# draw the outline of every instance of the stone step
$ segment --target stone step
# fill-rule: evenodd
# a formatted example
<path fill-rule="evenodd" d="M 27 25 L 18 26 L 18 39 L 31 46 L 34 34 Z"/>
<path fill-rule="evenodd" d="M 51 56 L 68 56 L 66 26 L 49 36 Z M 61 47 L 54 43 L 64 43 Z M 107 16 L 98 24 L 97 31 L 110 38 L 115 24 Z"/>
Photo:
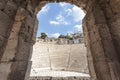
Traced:
<path fill-rule="evenodd" d="M 90 80 L 90 75 L 88 74 L 76 72 L 64 71 L 56 71 L 44 70 L 36 69 L 32 69 L 31 72 L 30 76 L 30 80 Z"/>

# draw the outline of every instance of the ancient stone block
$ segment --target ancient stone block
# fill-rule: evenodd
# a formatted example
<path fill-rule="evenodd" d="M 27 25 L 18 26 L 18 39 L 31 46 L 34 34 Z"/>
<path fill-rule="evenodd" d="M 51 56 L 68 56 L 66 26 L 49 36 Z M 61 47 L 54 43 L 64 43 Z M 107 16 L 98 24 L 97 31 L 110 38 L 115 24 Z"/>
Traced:
<path fill-rule="evenodd" d="M 11 73 L 10 71 L 8 79 L 11 80 L 24 80 L 25 78 L 25 74 L 26 76 L 28 62 L 26 61 L 14 61 L 13 63 L 12 61 L 11 69 Z"/>
<path fill-rule="evenodd" d="M 17 6 L 14 2 L 10 1 L 8 1 L 4 10 L 4 11 L 9 17 L 13 18 L 15 15 L 17 10 Z"/>
<path fill-rule="evenodd" d="M 6 32 L 10 29 L 10 21 L 11 23 L 10 19 L 11 20 L 8 15 L 1 11 L 0 12 L 0 35 L 5 36 L 6 36 Z"/>
<path fill-rule="evenodd" d="M 29 80 L 29 78 L 31 70 L 32 61 L 29 61 L 27 66 L 27 70 L 25 76 L 25 80 Z"/>
<path fill-rule="evenodd" d="M 2 47 L 4 42 L 6 39 L 6 38 L 0 35 L 0 49 Z"/>
<path fill-rule="evenodd" d="M 17 49 L 18 41 L 18 36 L 17 36 L 19 32 L 21 26 L 21 22 L 14 22 L 11 33 L 10 34 L 7 44 L 6 43 L 7 47 L 5 49 L 4 53 L 2 57 L 2 61 L 10 61 L 14 60 L 15 54 L 17 50 L 15 49 Z"/>
<path fill-rule="evenodd" d="M 7 0 L 0 0 L 0 10 L 3 11 L 6 5 Z"/>
<path fill-rule="evenodd" d="M 9 62 L 1 62 L 0 65 L 0 80 L 7 80 L 7 78 L 9 74 L 11 71 L 11 64 L 13 63 Z"/>
<path fill-rule="evenodd" d="M 17 49 L 17 53 L 15 55 L 15 60 L 27 60 L 28 62 L 31 52 L 30 53 L 31 45 L 31 44 L 27 42 L 26 43 L 22 37 L 19 37 L 18 45 Z"/>

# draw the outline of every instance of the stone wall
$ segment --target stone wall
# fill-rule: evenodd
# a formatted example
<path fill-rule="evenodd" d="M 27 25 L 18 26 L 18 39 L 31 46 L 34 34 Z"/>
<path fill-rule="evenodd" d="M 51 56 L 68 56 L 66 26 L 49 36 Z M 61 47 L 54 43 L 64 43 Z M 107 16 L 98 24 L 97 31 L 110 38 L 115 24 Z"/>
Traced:
<path fill-rule="evenodd" d="M 84 30 L 84 35 L 86 35 L 86 44 L 91 54 L 92 54 L 94 66 L 97 77 L 98 80 L 115 80 L 119 79 L 118 77 L 119 73 L 119 69 L 116 68 L 120 65 L 119 64 L 116 51 L 114 46 L 113 41 L 111 37 L 112 37 L 108 26 L 107 24 L 107 20 L 101 7 L 98 2 L 95 2 L 99 4 L 96 5 L 95 3 L 94 6 L 90 11 L 89 9 L 89 12 L 84 19 L 83 23 L 85 24 L 83 26 Z M 104 64 L 104 68 L 103 66 Z"/>

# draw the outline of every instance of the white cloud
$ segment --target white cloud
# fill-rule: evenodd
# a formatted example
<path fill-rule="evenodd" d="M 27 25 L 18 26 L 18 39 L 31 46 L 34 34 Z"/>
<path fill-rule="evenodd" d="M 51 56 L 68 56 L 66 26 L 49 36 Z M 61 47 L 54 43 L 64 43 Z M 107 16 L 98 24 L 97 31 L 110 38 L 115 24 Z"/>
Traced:
<path fill-rule="evenodd" d="M 56 19 L 60 24 L 67 25 L 70 23 L 66 21 L 64 17 L 60 14 L 56 17 Z"/>
<path fill-rule="evenodd" d="M 83 32 L 82 28 L 82 24 L 78 25 L 75 25 L 74 27 L 76 32 L 77 31 Z"/>
<path fill-rule="evenodd" d="M 55 34 L 51 34 L 50 36 L 56 38 L 58 38 L 60 35 L 60 33 L 53 33 Z"/>
<path fill-rule="evenodd" d="M 60 23 L 56 21 L 50 21 L 50 24 L 57 25 L 61 24 Z"/>
<path fill-rule="evenodd" d="M 64 7 L 68 5 L 68 3 L 62 2 L 61 2 L 58 4 L 62 7 Z"/>
<path fill-rule="evenodd" d="M 51 6 L 46 5 L 43 7 L 42 8 L 38 13 L 38 15 L 43 14 L 45 14 L 49 11 L 50 7 Z"/>
<path fill-rule="evenodd" d="M 69 7 L 71 5 L 69 4 L 64 2 L 60 2 L 59 4 L 63 9 L 65 14 L 66 13 L 68 17 L 72 11 Z M 62 11 L 62 13 L 63 13 L 63 12 Z"/>
<path fill-rule="evenodd" d="M 84 18 L 85 14 L 83 11 L 84 10 L 80 10 L 82 9 L 76 6 L 74 4 L 72 8 L 69 8 L 68 5 L 70 4 L 64 3 L 59 3 L 61 7 L 62 7 L 64 11 L 60 13 L 66 13 L 66 16 L 72 16 L 74 21 L 75 22 L 79 22 Z"/>
<path fill-rule="evenodd" d="M 73 34 L 73 31 L 67 31 L 68 34 Z"/>
<path fill-rule="evenodd" d="M 66 21 L 64 17 L 60 14 L 56 16 L 55 20 L 50 21 L 50 24 L 59 25 L 69 25 L 69 22 Z"/>
<path fill-rule="evenodd" d="M 78 22 L 82 20 L 83 19 L 85 15 L 83 11 L 78 7 L 74 5 L 72 9 L 72 15 L 74 19 L 75 22 Z"/>
<path fill-rule="evenodd" d="M 68 17 L 72 12 L 72 9 L 66 9 L 65 11 L 67 14 Z"/>

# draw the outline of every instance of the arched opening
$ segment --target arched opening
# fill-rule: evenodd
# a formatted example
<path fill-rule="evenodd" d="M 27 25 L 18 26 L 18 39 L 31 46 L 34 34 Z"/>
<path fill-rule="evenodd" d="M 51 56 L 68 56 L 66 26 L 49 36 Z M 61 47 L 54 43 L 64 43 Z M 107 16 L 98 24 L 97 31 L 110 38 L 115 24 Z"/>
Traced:
<path fill-rule="evenodd" d="M 88 68 L 87 57 L 87 53 L 86 48 L 84 43 L 84 39 L 82 27 L 82 20 L 85 15 L 85 13 L 78 7 L 74 5 L 68 3 L 62 2 L 56 3 L 56 2 L 54 3 L 49 3 L 42 7 L 40 11 L 39 11 L 37 15 L 38 23 L 38 31 L 36 36 L 36 42 L 34 46 L 33 47 L 32 61 L 32 65 L 30 77 L 30 80 L 35 80 L 39 79 L 43 80 L 52 78 L 51 80 L 55 78 L 56 79 L 72 78 L 81 79 L 86 79 L 90 80 L 90 77 Z M 46 36 L 44 37 L 43 38 L 41 33 L 43 33 L 48 36 Z"/>
<path fill-rule="evenodd" d="M 4 0 L 0 1 L 0 79 L 3 80 L 23 80 L 28 79 L 29 75 L 30 67 L 31 63 L 30 59 L 32 51 L 32 47 L 35 42 L 36 32 L 37 26 L 36 15 L 37 13 L 41 8 L 43 6 L 47 3 L 51 2 L 55 2 L 64 1 L 71 3 L 83 8 L 86 12 L 86 15 L 83 21 L 83 26 L 85 37 L 84 35 L 87 48 L 88 55 L 88 60 L 90 71 L 91 77 L 97 76 L 97 80 L 118 80 L 120 77 L 120 72 L 119 68 L 120 66 L 120 62 L 119 57 L 120 51 L 119 47 L 120 47 L 120 37 L 119 33 L 120 31 L 119 27 L 120 15 L 120 10 L 118 10 L 120 5 L 120 1 L 116 0 L 65 0 L 7 0 Z M 94 75 L 94 68 L 95 70 L 96 75 Z"/>

